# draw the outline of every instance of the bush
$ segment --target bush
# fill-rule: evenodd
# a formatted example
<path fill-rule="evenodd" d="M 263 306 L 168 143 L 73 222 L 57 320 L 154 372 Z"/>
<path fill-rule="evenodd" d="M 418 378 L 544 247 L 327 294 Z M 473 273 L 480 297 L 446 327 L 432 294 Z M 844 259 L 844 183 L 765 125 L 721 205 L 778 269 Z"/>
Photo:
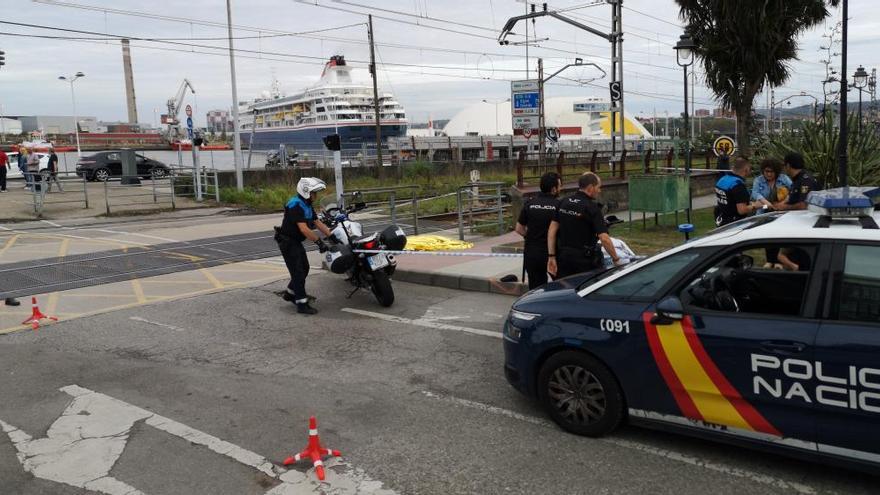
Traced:
<path fill-rule="evenodd" d="M 824 123 L 805 123 L 800 130 L 771 135 L 763 142 L 759 152 L 761 156 L 774 157 L 782 159 L 786 153 L 797 152 L 803 155 L 807 169 L 827 188 L 837 187 L 839 183 L 838 168 L 839 158 L 838 154 L 839 132 L 834 126 L 834 119 L 825 119 Z M 880 139 L 875 125 L 871 123 L 863 124 L 861 133 L 859 133 L 857 116 L 851 116 L 848 120 L 848 164 L 850 185 L 874 185 L 880 182 Z"/>

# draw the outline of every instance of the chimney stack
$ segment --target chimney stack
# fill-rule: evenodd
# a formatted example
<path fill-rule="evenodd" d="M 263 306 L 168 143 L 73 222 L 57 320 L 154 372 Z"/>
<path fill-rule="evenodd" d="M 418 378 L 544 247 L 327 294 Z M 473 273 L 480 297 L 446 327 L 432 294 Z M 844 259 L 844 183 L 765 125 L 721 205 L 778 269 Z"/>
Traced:
<path fill-rule="evenodd" d="M 128 118 L 128 122 L 132 124 L 137 124 L 138 120 L 132 68 L 131 64 L 130 43 L 128 39 L 122 39 L 122 47 L 125 83 Z"/>

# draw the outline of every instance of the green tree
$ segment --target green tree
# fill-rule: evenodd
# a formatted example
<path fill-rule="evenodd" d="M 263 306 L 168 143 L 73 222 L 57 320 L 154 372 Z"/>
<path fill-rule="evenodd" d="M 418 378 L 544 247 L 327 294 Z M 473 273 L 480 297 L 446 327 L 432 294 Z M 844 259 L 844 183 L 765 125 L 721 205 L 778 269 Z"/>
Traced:
<path fill-rule="evenodd" d="M 782 86 L 790 77 L 790 61 L 797 59 L 798 35 L 822 22 L 829 14 L 826 5 L 836 6 L 840 0 L 718 0 L 675 0 L 680 8 L 680 15 L 697 45 L 696 55 L 702 61 L 706 83 L 720 101 L 723 107 L 735 112 L 739 123 L 737 135 L 738 147 L 743 155 L 750 155 L 749 137 L 753 122 L 753 100 L 767 82 L 774 87 Z"/>

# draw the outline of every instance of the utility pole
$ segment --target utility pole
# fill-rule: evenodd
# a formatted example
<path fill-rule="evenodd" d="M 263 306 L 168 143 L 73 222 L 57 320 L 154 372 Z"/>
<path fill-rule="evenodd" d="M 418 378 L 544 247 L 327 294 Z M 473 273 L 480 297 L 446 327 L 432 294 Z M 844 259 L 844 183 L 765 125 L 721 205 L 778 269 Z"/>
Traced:
<path fill-rule="evenodd" d="M 544 164 L 546 132 L 545 125 L 544 87 L 543 59 L 538 57 L 538 73 L 539 95 L 539 162 L 539 166 L 543 166 Z"/>
<path fill-rule="evenodd" d="M 227 14 L 228 42 L 230 63 L 232 96 L 233 130 L 234 163 L 236 182 L 236 188 L 240 191 L 244 189 L 241 151 L 239 111 L 238 110 L 239 103 L 237 93 L 232 27 L 231 4 L 231 0 L 226 0 Z M 250 146 L 254 145 L 252 140 Z"/>
<path fill-rule="evenodd" d="M 847 52 L 848 48 L 847 44 L 848 26 L 848 0 L 842 0 L 842 41 L 841 60 L 840 83 L 840 127 L 838 144 L 839 164 L 838 175 L 839 173 L 839 186 L 844 187 L 848 186 L 848 142 L 847 115 L 848 111 L 847 106 Z"/>
<path fill-rule="evenodd" d="M 377 156 L 378 175 L 381 177 L 383 174 L 382 170 L 383 165 L 382 156 L 381 127 L 380 104 L 378 95 L 377 80 L 377 73 L 375 59 L 374 37 L 372 15 L 368 15 L 369 30 L 368 28 L 370 51 L 370 72 L 372 77 L 374 101 Z"/>
<path fill-rule="evenodd" d="M 610 38 L 612 46 L 611 66 L 612 72 L 612 84 L 617 83 L 620 89 L 619 100 L 611 103 L 611 115 L 612 160 L 616 159 L 616 124 L 619 116 L 621 130 L 620 131 L 621 158 L 625 149 L 625 126 L 624 103 L 623 72 L 623 38 L 622 15 L 622 0 L 608 0 L 612 5 L 612 18 Z M 620 165 L 625 171 L 625 163 L 621 160 Z"/>

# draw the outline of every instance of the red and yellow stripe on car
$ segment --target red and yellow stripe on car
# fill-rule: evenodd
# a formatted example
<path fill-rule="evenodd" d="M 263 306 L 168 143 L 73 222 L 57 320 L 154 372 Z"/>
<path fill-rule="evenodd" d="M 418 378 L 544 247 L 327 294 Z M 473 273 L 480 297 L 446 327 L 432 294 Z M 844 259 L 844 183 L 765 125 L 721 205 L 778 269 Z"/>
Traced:
<path fill-rule="evenodd" d="M 741 396 L 720 371 L 704 348 L 689 317 L 666 325 L 651 324 L 652 313 L 646 313 L 643 317 L 648 341 L 655 361 L 681 412 L 685 417 L 710 423 L 724 425 L 745 430 L 781 436 L 780 432 L 775 428 L 750 404 Z"/>

